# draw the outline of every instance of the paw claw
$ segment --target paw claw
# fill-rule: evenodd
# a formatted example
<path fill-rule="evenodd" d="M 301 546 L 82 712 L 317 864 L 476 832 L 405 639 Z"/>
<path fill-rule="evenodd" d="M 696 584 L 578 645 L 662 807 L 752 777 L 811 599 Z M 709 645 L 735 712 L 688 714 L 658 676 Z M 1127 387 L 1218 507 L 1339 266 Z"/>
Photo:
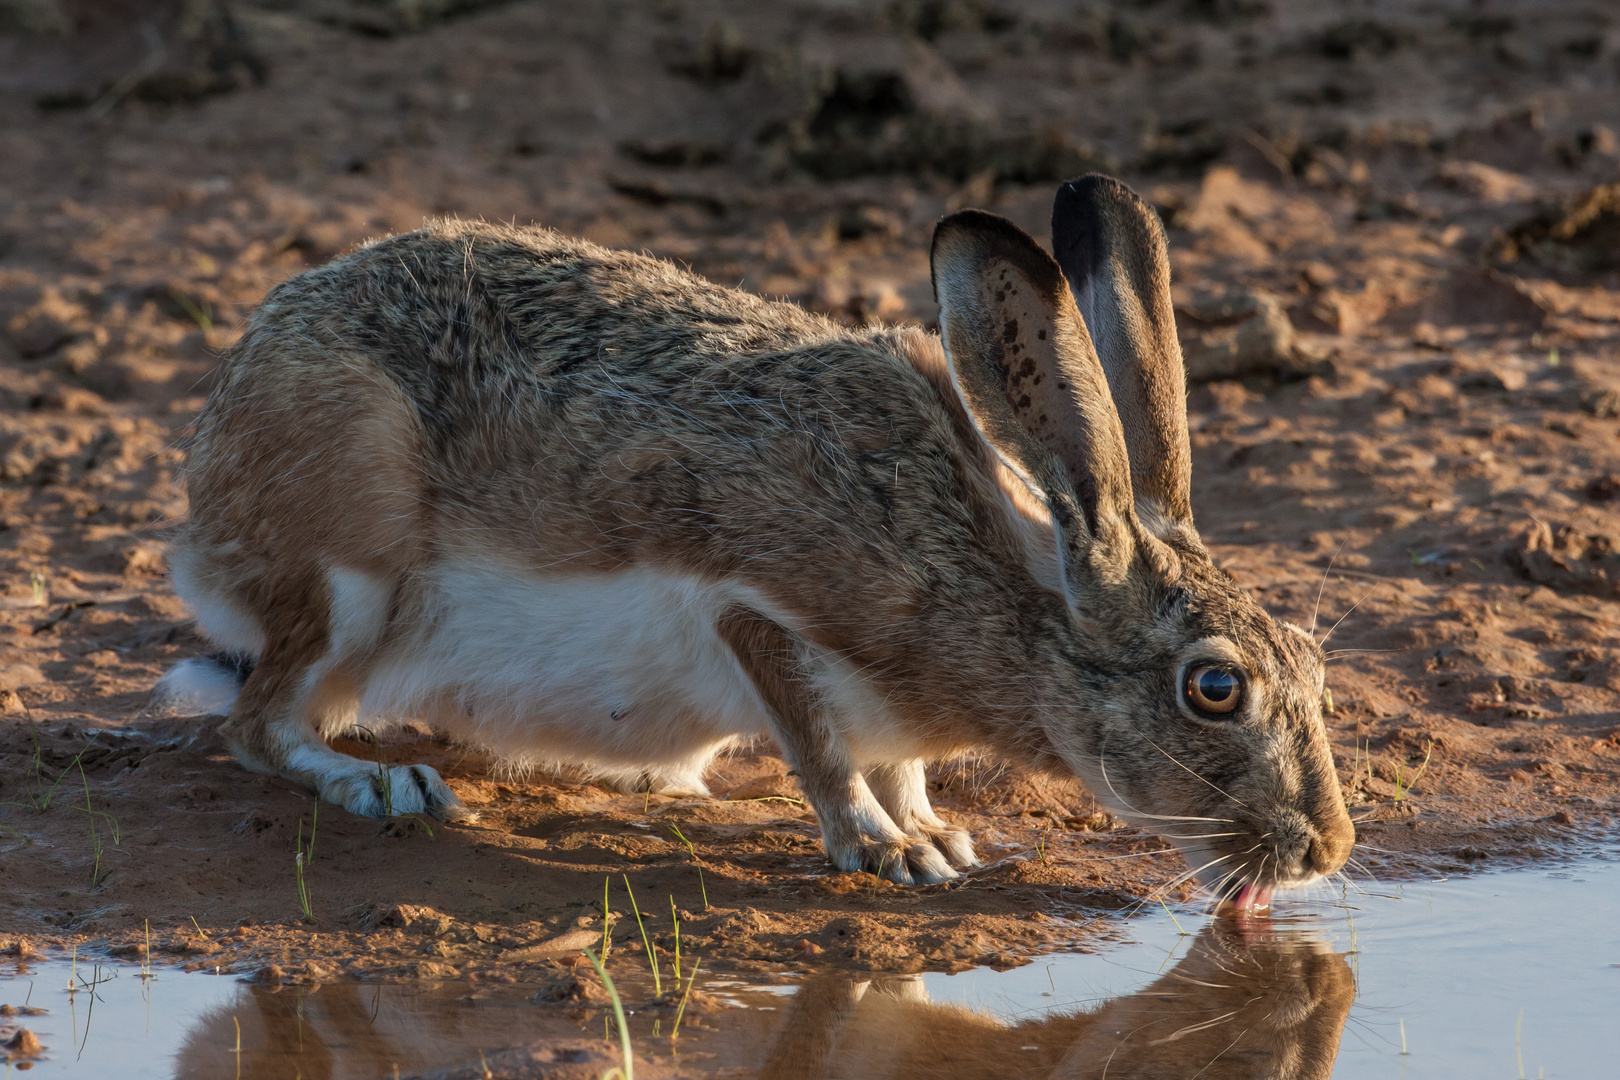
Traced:
<path fill-rule="evenodd" d="M 433 768 L 425 765 L 382 766 L 334 778 L 321 786 L 320 796 L 359 816 L 380 818 L 410 814 L 425 814 L 442 821 L 470 821 L 477 815 L 465 807 Z"/>
<path fill-rule="evenodd" d="M 926 833 L 927 837 L 943 854 L 952 867 L 962 869 L 979 866 L 981 861 L 977 857 L 969 832 L 959 828 L 948 827 L 943 829 L 931 830 Z"/>
<path fill-rule="evenodd" d="M 904 840 L 893 842 L 877 841 L 854 847 L 832 859 L 841 869 L 864 871 L 901 885 L 925 885 L 953 879 L 959 876 L 938 849 L 929 841 L 907 836 Z"/>

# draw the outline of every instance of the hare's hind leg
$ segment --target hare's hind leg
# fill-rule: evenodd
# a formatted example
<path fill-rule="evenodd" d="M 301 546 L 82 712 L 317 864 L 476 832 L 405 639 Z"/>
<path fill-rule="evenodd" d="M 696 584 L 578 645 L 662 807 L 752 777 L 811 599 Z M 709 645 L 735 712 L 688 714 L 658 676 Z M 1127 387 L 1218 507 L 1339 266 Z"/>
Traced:
<path fill-rule="evenodd" d="M 790 764 L 798 772 L 800 784 L 819 820 L 828 858 L 844 871 L 864 870 L 902 884 L 929 884 L 958 877 L 946 859 L 929 840 L 909 834 L 891 819 L 853 762 L 847 742 L 839 732 L 834 714 L 816 687 L 801 646 L 777 623 L 752 611 L 734 608 L 717 621 L 716 627 L 756 687 L 770 714 L 771 730 Z"/>
<path fill-rule="evenodd" d="M 352 727 L 357 713 L 359 684 L 364 675 L 363 653 L 374 645 L 386 617 L 388 596 L 376 580 L 357 573 L 337 570 L 326 573 L 326 604 L 287 605 L 300 612 L 283 626 L 267 626 L 267 645 L 219 731 L 239 761 L 249 770 L 284 777 L 361 816 L 376 817 L 423 812 L 443 820 L 462 820 L 472 816 L 432 767 L 424 765 L 395 766 L 365 762 L 330 749 L 322 738 Z"/>
<path fill-rule="evenodd" d="M 949 825 L 938 817 L 928 801 L 924 763 L 920 758 L 902 762 L 867 766 L 862 772 L 868 787 L 896 824 L 906 833 L 924 837 L 942 852 L 953 867 L 964 868 L 980 865 L 970 837 L 965 830 Z"/>

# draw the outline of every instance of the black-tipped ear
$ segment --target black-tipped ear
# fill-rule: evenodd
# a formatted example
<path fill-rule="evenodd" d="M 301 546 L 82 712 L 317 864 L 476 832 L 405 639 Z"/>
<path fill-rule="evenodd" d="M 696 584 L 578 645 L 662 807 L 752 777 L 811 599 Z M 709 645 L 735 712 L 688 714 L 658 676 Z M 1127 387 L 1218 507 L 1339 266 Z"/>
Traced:
<path fill-rule="evenodd" d="M 1063 528 L 1067 500 L 1075 499 L 1089 544 L 1127 544 L 1125 522 L 1132 510 L 1129 463 L 1104 375 L 1059 267 L 1033 239 L 1004 218 L 980 211 L 964 211 L 944 218 L 936 228 L 931 256 L 934 291 L 940 306 L 941 332 L 953 380 L 971 416 L 989 443 L 1046 496 L 1055 518 Z M 1054 465 L 1062 467 L 1061 481 L 1052 482 Z"/>
<path fill-rule="evenodd" d="M 1052 222 L 1054 252 L 1087 326 L 1121 422 L 1138 510 L 1157 511 L 1159 517 L 1191 526 L 1190 487 L 1190 450 L 1186 422 L 1185 377 L 1170 295 L 1170 269 L 1165 235 L 1156 213 L 1122 182 L 1094 173 L 1061 185 L 1055 199 Z M 1142 516 L 1151 525 L 1154 513 Z"/>

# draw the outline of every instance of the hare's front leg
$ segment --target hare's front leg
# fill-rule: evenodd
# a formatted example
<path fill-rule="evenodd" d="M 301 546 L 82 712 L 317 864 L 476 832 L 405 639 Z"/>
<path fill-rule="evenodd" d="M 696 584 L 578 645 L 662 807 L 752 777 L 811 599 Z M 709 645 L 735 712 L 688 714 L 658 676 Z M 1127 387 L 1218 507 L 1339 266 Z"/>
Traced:
<path fill-rule="evenodd" d="M 828 858 L 843 871 L 865 870 L 901 884 L 927 884 L 958 877 L 945 857 L 929 840 L 908 834 L 890 818 L 853 762 L 846 743 L 805 668 L 804 651 L 788 632 L 771 620 L 750 610 L 732 609 L 715 626 L 753 682 L 771 714 L 771 729 L 818 817 Z"/>
<path fill-rule="evenodd" d="M 943 853 L 953 867 L 964 868 L 980 865 L 970 837 L 966 830 L 946 824 L 933 810 L 927 796 L 925 768 L 922 759 L 912 759 L 903 762 L 868 766 L 862 771 L 868 787 L 892 819 L 904 832 L 927 839 Z"/>

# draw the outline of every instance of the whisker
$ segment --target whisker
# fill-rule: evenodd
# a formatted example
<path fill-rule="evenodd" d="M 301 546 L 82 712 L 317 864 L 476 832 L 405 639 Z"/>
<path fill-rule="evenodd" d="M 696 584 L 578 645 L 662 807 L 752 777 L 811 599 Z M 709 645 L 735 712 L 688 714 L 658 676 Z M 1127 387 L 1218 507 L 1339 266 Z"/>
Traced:
<path fill-rule="evenodd" d="M 1169 882 L 1155 890 L 1156 893 L 1163 893 L 1189 879 L 1194 877 L 1202 871 L 1236 856 L 1230 853 L 1218 857 L 1207 862 L 1196 868 L 1184 872 L 1178 875 Z"/>
<path fill-rule="evenodd" d="M 1239 1043 L 1243 1037 L 1247 1035 L 1250 1029 L 1246 1027 L 1235 1039 L 1206 1063 L 1198 1072 L 1193 1074 L 1189 1080 L 1195 1080 L 1206 1072 L 1218 1060 Z"/>
<path fill-rule="evenodd" d="M 1378 586 L 1375 585 L 1343 614 L 1323 637 L 1319 643 L 1319 647 L 1327 642 L 1342 623 L 1352 613 L 1375 592 Z"/>
<path fill-rule="evenodd" d="M 1098 758 L 1103 780 L 1110 793 L 1133 814 L 1147 819 L 1175 821 L 1196 821 L 1218 823 L 1235 823 L 1234 819 L 1207 818 L 1187 816 L 1170 816 L 1151 814 L 1138 810 L 1120 795 L 1107 774 L 1106 761 L 1106 744 L 1099 751 Z"/>
<path fill-rule="evenodd" d="M 1245 872 L 1246 866 L 1239 866 L 1226 874 L 1209 889 L 1210 898 L 1205 909 L 1206 914 L 1214 912 L 1230 891 L 1227 886 L 1234 876 L 1239 876 Z"/>
<path fill-rule="evenodd" d="M 1241 881 L 1246 878 L 1248 868 L 1246 864 L 1240 864 L 1225 875 L 1207 890 L 1211 895 L 1210 905 L 1206 907 L 1206 913 L 1212 911 L 1230 891 L 1227 886 L 1235 876 Z M 1247 855 L 1260 848 L 1264 844 L 1258 843 L 1245 851 L 1237 853 L 1240 858 Z"/>
<path fill-rule="evenodd" d="M 1172 1041 L 1187 1035 L 1196 1033 L 1225 1023 L 1238 1014 L 1239 1010 L 1233 1010 L 1208 1020 L 1184 1027 L 1164 1038 L 1155 1041 L 1161 1043 Z"/>
<path fill-rule="evenodd" d="M 1321 601 L 1325 586 L 1337 557 L 1341 553 L 1349 538 L 1347 534 L 1332 557 L 1322 577 L 1313 611 L 1313 615 L 1309 633 L 1313 639 L 1318 620 Z"/>
<path fill-rule="evenodd" d="M 1240 806 L 1249 809 L 1246 805 L 1175 758 L 1145 735 L 1140 736 L 1162 754 L 1185 771 Z"/>
<path fill-rule="evenodd" d="M 1113 861 L 1131 858 L 1136 858 L 1157 855 L 1167 855 L 1175 853 L 1173 849 L 1160 849 L 1148 851 L 1136 852 L 1116 855 L 1087 857 L 1087 861 Z"/>

